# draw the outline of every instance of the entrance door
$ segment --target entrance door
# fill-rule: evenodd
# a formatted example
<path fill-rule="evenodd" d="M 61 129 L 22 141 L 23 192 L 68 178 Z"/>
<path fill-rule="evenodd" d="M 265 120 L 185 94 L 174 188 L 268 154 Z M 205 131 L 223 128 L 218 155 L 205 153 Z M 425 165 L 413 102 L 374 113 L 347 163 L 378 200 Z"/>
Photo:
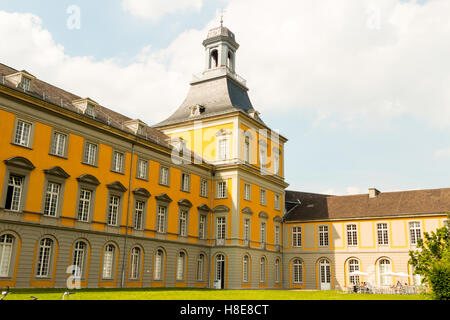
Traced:
<path fill-rule="evenodd" d="M 323 290 L 331 290 L 331 266 L 329 261 L 325 259 L 321 260 L 319 265 L 320 279 L 320 289 Z"/>
<path fill-rule="evenodd" d="M 223 255 L 219 254 L 216 258 L 216 273 L 215 280 L 218 280 L 220 284 L 220 289 L 224 289 L 225 285 L 225 259 Z"/>

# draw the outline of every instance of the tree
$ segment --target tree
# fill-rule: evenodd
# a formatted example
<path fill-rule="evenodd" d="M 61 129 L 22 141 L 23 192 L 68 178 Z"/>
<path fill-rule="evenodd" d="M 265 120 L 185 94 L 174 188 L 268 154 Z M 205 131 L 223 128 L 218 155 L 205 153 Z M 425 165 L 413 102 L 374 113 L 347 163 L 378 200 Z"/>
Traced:
<path fill-rule="evenodd" d="M 422 276 L 425 283 L 429 284 L 432 289 L 433 295 L 436 299 L 450 299 L 449 291 L 450 293 L 450 281 L 447 280 L 450 278 L 450 230 L 449 226 L 450 216 L 449 212 L 448 217 L 447 224 L 441 228 L 437 229 L 436 232 L 424 233 L 424 239 L 419 239 L 418 242 L 416 251 L 409 251 L 410 258 L 409 262 L 414 268 L 414 274 L 418 274 Z"/>

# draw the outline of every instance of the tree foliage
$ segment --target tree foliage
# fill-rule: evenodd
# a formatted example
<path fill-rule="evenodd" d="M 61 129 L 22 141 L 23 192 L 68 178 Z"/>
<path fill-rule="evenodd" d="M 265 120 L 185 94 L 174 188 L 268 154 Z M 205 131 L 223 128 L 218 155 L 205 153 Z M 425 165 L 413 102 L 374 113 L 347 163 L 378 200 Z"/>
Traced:
<path fill-rule="evenodd" d="M 433 296 L 437 299 L 450 299 L 450 230 L 449 226 L 450 216 L 449 212 L 447 223 L 444 227 L 438 229 L 434 232 L 429 233 L 425 232 L 423 239 L 419 239 L 417 245 L 417 250 L 409 252 L 410 258 L 409 262 L 414 268 L 414 274 L 418 274 L 422 276 L 425 283 L 429 284 L 433 292 Z"/>

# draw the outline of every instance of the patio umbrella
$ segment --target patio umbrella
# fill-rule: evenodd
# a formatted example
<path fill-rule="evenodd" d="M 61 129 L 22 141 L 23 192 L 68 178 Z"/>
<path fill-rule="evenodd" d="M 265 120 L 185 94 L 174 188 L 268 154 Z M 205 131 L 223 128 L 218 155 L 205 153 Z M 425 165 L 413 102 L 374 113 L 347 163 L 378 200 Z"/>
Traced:
<path fill-rule="evenodd" d="M 391 272 L 387 272 L 382 274 L 388 276 L 404 277 L 412 277 L 412 276 L 405 273 L 401 273 L 401 272 L 399 273 Z"/>

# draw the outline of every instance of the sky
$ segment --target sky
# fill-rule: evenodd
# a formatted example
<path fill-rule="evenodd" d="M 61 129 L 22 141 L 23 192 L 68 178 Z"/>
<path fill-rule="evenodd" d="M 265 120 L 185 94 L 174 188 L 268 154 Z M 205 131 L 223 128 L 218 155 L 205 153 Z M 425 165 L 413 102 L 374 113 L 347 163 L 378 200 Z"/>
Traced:
<path fill-rule="evenodd" d="M 219 26 L 220 12 L 224 9 L 224 24 L 233 31 L 240 46 L 236 58 L 236 72 L 247 80 L 250 98 L 266 124 L 289 139 L 285 152 L 286 180 L 292 190 L 340 195 L 367 193 L 373 186 L 383 192 L 450 187 L 450 0 L 277 0 L 97 0 L 62 0 L 22 1 L 0 0 L 0 62 L 20 70 L 24 69 L 41 79 L 83 97 L 89 97 L 109 108 L 152 125 L 170 116 L 181 104 L 187 93 L 192 75 L 203 71 L 204 53 L 202 43 L 209 29 Z"/>

